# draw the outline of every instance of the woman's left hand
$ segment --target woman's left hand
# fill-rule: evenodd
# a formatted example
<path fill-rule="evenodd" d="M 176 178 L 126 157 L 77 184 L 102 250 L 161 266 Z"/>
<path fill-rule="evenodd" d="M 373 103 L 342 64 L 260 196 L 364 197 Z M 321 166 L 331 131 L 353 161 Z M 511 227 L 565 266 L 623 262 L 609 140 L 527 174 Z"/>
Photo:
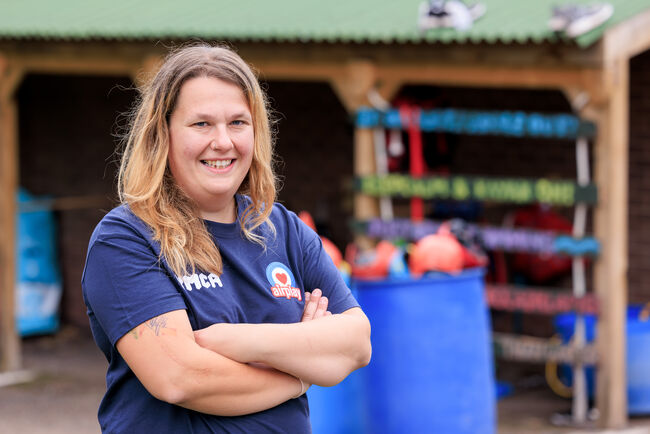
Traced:
<path fill-rule="evenodd" d="M 333 314 L 327 310 L 328 304 L 328 298 L 322 295 L 322 291 L 318 288 L 316 288 L 311 293 L 306 291 L 304 295 L 305 299 L 305 305 L 301 322 L 304 322 L 331 315 Z"/>

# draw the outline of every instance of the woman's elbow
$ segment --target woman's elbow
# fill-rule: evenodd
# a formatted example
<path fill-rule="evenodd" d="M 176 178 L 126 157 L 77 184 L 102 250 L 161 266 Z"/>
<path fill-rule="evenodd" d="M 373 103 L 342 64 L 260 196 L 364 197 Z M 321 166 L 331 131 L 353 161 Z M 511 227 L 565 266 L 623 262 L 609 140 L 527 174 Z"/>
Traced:
<path fill-rule="evenodd" d="M 363 337 L 358 347 L 358 351 L 356 357 L 357 369 L 367 366 L 370 362 L 372 353 L 372 347 L 370 337 L 370 327 L 368 323 L 367 333 L 364 333 Z"/>
<path fill-rule="evenodd" d="M 364 367 L 369 364 L 371 356 L 371 348 L 370 339 L 368 339 L 358 343 L 355 346 L 354 351 L 348 353 L 344 360 L 341 360 L 341 362 L 336 369 L 332 369 L 327 375 L 324 375 L 321 381 L 314 383 L 324 387 L 329 387 L 337 385 L 344 380 L 349 375 L 356 370 Z M 328 372 L 325 368 L 322 372 Z"/>
<path fill-rule="evenodd" d="M 187 395 L 185 391 L 178 387 L 165 381 L 166 384 L 158 383 L 160 384 L 149 384 L 143 383 L 143 385 L 148 392 L 155 398 L 166 403 L 177 405 L 187 400 Z"/>
<path fill-rule="evenodd" d="M 190 375 L 186 371 L 174 366 L 167 366 L 167 368 L 163 373 L 162 371 L 155 374 L 146 376 L 142 375 L 137 375 L 142 384 L 149 393 L 157 399 L 170 404 L 179 405 L 191 399 L 192 395 Z"/>
<path fill-rule="evenodd" d="M 371 326 L 368 318 L 364 315 L 362 319 L 362 323 L 360 328 L 358 350 L 356 356 L 356 361 L 358 365 L 356 369 L 364 367 L 368 365 L 371 359 L 372 349 L 370 335 L 371 337 Z"/>
<path fill-rule="evenodd" d="M 372 349 L 370 338 L 368 337 L 365 341 L 360 352 L 357 360 L 359 365 L 358 368 L 366 367 L 370 362 L 371 359 Z"/>

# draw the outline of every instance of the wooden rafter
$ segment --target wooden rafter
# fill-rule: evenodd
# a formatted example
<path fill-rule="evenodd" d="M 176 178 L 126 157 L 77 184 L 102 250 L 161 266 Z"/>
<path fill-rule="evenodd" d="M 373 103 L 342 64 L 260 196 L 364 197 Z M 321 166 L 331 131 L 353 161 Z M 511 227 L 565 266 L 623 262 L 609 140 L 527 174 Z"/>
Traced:
<path fill-rule="evenodd" d="M 25 53 L 12 53 L 6 56 L 7 61 L 19 68 L 28 73 L 57 74 L 82 75 L 122 75 L 129 76 L 133 70 L 139 66 L 138 59 L 126 58 L 118 56 L 103 56 L 91 53 L 84 55 L 79 55 L 79 53 L 67 53 L 63 54 L 34 52 L 27 52 Z"/>

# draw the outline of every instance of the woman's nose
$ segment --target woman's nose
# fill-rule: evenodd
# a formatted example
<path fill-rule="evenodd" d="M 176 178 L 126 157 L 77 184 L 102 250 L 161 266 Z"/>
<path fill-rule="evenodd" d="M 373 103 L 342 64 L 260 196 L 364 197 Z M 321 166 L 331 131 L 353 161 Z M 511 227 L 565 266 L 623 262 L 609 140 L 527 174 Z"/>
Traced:
<path fill-rule="evenodd" d="M 215 133 L 213 136 L 210 146 L 212 149 L 221 151 L 228 150 L 233 148 L 233 144 L 227 129 L 226 125 L 217 125 L 215 129 Z"/>

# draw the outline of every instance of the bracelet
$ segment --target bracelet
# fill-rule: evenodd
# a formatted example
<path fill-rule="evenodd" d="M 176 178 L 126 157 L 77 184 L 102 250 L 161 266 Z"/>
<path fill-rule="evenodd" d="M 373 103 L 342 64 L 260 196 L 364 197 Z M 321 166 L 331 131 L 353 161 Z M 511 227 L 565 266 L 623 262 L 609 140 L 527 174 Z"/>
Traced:
<path fill-rule="evenodd" d="M 306 386 L 302 379 L 298 377 L 294 377 L 300 381 L 301 389 L 300 393 L 293 398 L 294 399 L 296 399 L 303 395 L 305 392 L 306 394 Z"/>

